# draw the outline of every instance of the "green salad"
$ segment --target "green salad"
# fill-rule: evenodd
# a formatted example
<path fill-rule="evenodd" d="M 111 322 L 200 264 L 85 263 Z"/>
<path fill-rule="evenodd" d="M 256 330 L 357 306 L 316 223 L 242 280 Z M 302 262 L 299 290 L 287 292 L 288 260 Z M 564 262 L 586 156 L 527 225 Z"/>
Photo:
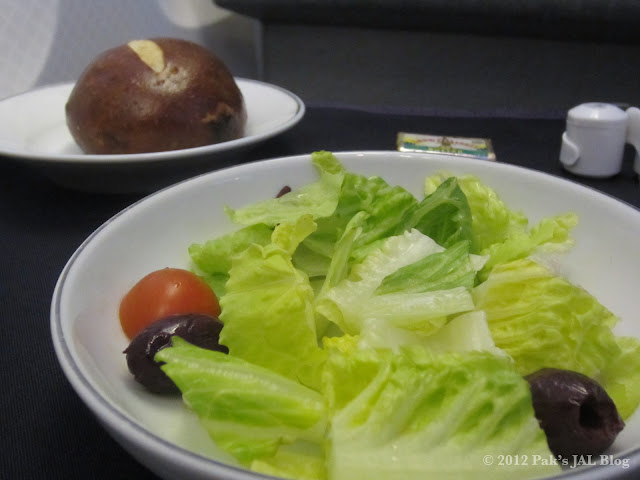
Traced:
<path fill-rule="evenodd" d="M 280 196 L 226 212 L 239 227 L 233 232 L 189 247 L 195 271 L 204 277 L 220 298 L 222 329 L 219 342 L 229 348 L 229 355 L 196 347 L 178 337 L 155 356 L 216 444 L 251 470 L 285 478 L 319 480 L 390 479 L 530 478 L 555 474 L 562 470 L 555 461 L 531 462 L 535 458 L 553 458 L 533 410 L 529 388 L 524 376 L 546 367 L 572 370 L 598 380 L 626 420 L 640 403 L 640 341 L 615 335 L 612 330 L 618 319 L 589 293 L 555 272 L 544 259 L 568 251 L 574 243 L 571 233 L 579 218 L 567 212 L 530 225 L 526 215 L 508 208 L 493 189 L 474 176 L 456 176 L 442 172 L 424 179 L 424 198 L 417 198 L 400 186 L 391 186 L 380 177 L 366 177 L 347 170 L 331 152 L 315 152 L 311 159 L 319 174 L 317 181 Z M 488 463 L 486 457 L 527 455 L 529 465 Z"/>

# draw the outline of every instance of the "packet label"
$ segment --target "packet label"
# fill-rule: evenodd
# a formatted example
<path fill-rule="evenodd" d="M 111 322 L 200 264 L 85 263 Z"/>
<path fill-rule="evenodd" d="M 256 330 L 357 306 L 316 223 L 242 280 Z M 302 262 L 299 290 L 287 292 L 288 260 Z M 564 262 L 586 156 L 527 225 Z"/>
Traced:
<path fill-rule="evenodd" d="M 399 132 L 397 138 L 397 149 L 402 152 L 416 152 L 442 154 L 495 161 L 496 157 L 490 139 L 482 138 L 474 138 L 443 136 L 402 132 Z"/>

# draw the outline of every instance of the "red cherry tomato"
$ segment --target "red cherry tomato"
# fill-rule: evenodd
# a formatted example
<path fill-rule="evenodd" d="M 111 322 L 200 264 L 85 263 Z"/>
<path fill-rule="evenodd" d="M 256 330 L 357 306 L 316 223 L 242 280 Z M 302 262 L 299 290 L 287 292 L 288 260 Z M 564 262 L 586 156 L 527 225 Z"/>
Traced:
<path fill-rule="evenodd" d="M 214 292 L 204 280 L 192 272 L 183 269 L 173 268 L 165 268 L 153 272 L 142 278 L 123 298 L 120 305 L 119 314 L 121 326 L 129 339 L 133 339 L 139 332 L 155 321 L 168 315 L 177 314 L 199 313 L 217 317 L 221 313 L 218 300 Z"/>

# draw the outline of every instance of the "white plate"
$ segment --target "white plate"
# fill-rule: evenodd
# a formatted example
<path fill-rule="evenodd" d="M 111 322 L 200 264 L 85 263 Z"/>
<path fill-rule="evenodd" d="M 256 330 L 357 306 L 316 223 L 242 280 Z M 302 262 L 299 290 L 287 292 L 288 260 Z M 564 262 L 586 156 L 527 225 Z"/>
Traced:
<path fill-rule="evenodd" d="M 0 154 L 28 162 L 40 169 L 59 183 L 82 190 L 108 192 L 138 192 L 151 191 L 202 172 L 228 166 L 233 154 L 286 131 L 299 122 L 305 114 L 305 106 L 301 99 L 291 92 L 276 86 L 253 80 L 235 78 L 244 97 L 247 110 L 247 123 L 244 137 L 227 142 L 194 148 L 162 152 L 121 155 L 96 155 L 84 154 L 74 141 L 67 128 L 64 107 L 73 87 L 72 83 L 45 87 L 0 100 Z"/>
<path fill-rule="evenodd" d="M 194 418 L 183 408 L 179 399 L 168 399 L 149 394 L 135 384 L 127 370 L 123 350 L 129 344 L 118 322 L 118 305 L 123 294 L 140 278 L 151 271 L 168 266 L 189 267 L 188 246 L 227 232 L 231 225 L 223 211 L 223 205 L 235 207 L 273 196 L 284 185 L 296 187 L 316 179 L 317 175 L 308 155 L 262 161 L 209 173 L 157 192 L 125 210 L 104 224 L 83 243 L 67 263 L 55 288 L 51 311 L 52 338 L 60 364 L 75 390 L 111 434 L 141 462 L 163 478 L 199 479 L 220 478 L 235 480 L 264 478 L 233 466 L 234 462 L 217 450 Z M 473 173 L 495 188 L 510 207 L 524 211 L 533 222 L 547 216 L 572 211 L 579 215 L 581 221 L 574 231 L 577 243 L 568 258 L 566 272 L 570 279 L 586 288 L 622 319 L 616 333 L 640 337 L 640 323 L 637 319 L 640 308 L 640 258 L 637 240 L 640 236 L 640 211 L 601 193 L 559 178 L 510 165 L 437 155 L 390 152 L 348 152 L 336 154 L 345 166 L 355 172 L 380 175 L 390 183 L 402 185 L 416 195 L 421 195 L 424 177 L 443 169 L 455 173 Z M 593 468 L 571 472 L 582 480 L 617 478 L 633 470 L 640 471 L 640 415 L 635 413 L 609 453 L 630 457 L 630 468 Z"/>

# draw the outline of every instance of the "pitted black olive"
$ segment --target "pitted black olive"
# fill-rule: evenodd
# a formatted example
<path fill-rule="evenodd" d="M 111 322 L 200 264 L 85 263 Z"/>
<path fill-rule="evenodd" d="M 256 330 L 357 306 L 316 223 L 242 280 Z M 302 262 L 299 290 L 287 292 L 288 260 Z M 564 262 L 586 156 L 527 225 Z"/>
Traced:
<path fill-rule="evenodd" d="M 549 447 L 553 454 L 568 458 L 574 455 L 598 455 L 607 449 L 614 441 L 619 432 L 625 427 L 613 401 L 599 383 L 587 376 L 573 371 L 549 368 L 544 368 L 525 377 L 530 385 L 534 410 L 541 427 L 545 431 Z"/>
<path fill-rule="evenodd" d="M 276 196 L 276 198 L 278 198 L 292 191 L 291 187 L 287 186 L 284 186 L 278 193 Z"/>
<path fill-rule="evenodd" d="M 129 371 L 133 374 L 135 379 L 153 393 L 179 393 L 178 388 L 173 382 L 162 370 L 159 363 L 154 360 L 155 354 L 163 348 L 170 345 L 172 336 L 178 336 L 191 343 L 202 348 L 228 353 L 227 347 L 219 344 L 219 337 L 223 324 L 218 318 L 201 314 L 170 315 L 153 323 L 139 333 L 124 351 Z"/>

